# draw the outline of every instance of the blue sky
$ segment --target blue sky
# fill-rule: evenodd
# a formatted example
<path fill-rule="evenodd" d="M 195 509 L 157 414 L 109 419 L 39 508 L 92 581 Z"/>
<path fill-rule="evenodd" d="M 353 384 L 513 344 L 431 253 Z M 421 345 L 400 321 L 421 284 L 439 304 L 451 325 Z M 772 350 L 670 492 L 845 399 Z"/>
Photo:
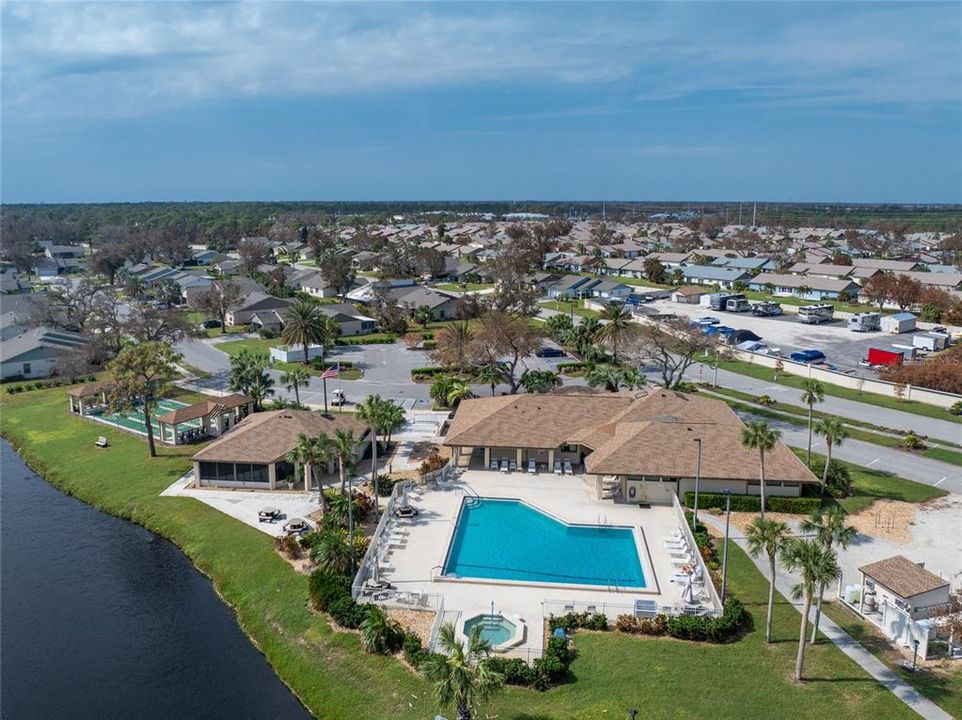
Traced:
<path fill-rule="evenodd" d="M 875 3 L 389 4 L 66 3 L 5 2 L 2 6 L 2 198 L 4 202 L 275 199 L 486 199 L 767 200 L 878 202 L 962 202 L 962 4 Z"/>

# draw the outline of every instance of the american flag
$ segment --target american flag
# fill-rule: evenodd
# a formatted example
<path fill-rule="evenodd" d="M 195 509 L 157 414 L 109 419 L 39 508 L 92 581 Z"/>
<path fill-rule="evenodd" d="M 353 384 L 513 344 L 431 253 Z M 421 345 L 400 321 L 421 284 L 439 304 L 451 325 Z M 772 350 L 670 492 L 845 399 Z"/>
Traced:
<path fill-rule="evenodd" d="M 321 379 L 333 378 L 339 376 L 339 363 L 332 367 L 325 369 L 321 375 Z"/>

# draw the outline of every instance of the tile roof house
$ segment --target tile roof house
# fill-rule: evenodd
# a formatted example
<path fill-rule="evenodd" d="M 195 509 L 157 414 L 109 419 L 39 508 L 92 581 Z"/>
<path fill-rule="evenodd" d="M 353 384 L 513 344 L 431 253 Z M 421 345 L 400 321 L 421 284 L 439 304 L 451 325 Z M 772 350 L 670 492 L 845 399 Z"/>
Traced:
<path fill-rule="evenodd" d="M 310 478 L 310 474 L 296 471 L 294 465 L 287 461 L 286 455 L 298 444 L 300 435 L 316 437 L 323 433 L 331 437 L 338 428 L 351 431 L 358 440 L 355 451 L 355 460 L 363 458 L 369 443 L 369 428 L 349 414 L 332 415 L 311 411 L 285 409 L 252 414 L 193 456 L 195 482 L 200 486 L 236 487 L 271 490 L 303 478 L 305 491 L 317 486 Z M 325 470 L 330 474 L 334 470 L 332 462 Z"/>
<path fill-rule="evenodd" d="M 557 462 L 570 462 L 599 486 L 603 478 L 615 475 L 624 501 L 670 503 L 672 494 L 681 495 L 693 489 L 696 460 L 696 437 L 702 441 L 701 488 L 707 492 L 760 493 L 758 454 L 741 446 L 742 422 L 726 404 L 715 399 L 657 389 L 642 394 L 575 392 L 505 396 L 462 401 L 444 439 L 459 466 L 488 468 L 493 460 L 510 459 L 525 467 L 529 461 L 551 473 Z M 781 442 L 766 454 L 766 492 L 770 495 L 799 496 L 802 484 L 819 482 L 803 463 Z"/>

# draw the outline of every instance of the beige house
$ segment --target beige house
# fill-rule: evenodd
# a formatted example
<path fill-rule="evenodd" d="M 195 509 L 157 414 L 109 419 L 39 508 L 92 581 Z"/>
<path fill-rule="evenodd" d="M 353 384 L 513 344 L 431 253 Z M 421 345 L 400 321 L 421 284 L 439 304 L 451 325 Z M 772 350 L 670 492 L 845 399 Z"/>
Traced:
<path fill-rule="evenodd" d="M 859 608 L 862 613 L 883 613 L 887 606 L 899 610 L 913 620 L 920 620 L 940 614 L 950 601 L 950 583 L 945 579 L 925 569 L 923 563 L 916 563 L 901 555 L 897 555 L 859 568 L 863 587 Z"/>
<path fill-rule="evenodd" d="M 354 463 L 364 457 L 369 445 L 369 428 L 351 415 L 342 414 L 334 415 L 310 411 L 285 409 L 251 414 L 232 429 L 193 456 L 194 478 L 198 486 L 236 487 L 271 490 L 287 487 L 298 478 L 302 480 L 304 490 L 316 489 L 316 482 L 311 488 L 306 473 L 300 473 L 287 458 L 287 454 L 297 446 L 301 435 L 316 438 L 323 433 L 331 437 L 340 429 L 352 431 L 358 440 L 355 448 Z M 336 465 L 331 461 L 320 475 L 336 473 Z"/>
<path fill-rule="evenodd" d="M 517 471 L 527 471 L 532 460 L 538 473 L 571 472 L 585 475 L 601 495 L 625 502 L 671 504 L 672 496 L 694 491 L 698 446 L 701 440 L 700 489 L 705 492 L 729 491 L 735 494 L 760 494 L 760 466 L 758 453 L 741 445 L 742 422 L 726 404 L 714 399 L 660 389 L 639 393 L 588 393 L 531 394 L 462 400 L 443 443 L 451 448 L 457 466 L 481 469 L 501 468 L 502 461 L 514 462 Z M 769 496 L 800 496 L 803 484 L 819 481 L 784 444 L 779 443 L 765 455 L 766 491 Z"/>

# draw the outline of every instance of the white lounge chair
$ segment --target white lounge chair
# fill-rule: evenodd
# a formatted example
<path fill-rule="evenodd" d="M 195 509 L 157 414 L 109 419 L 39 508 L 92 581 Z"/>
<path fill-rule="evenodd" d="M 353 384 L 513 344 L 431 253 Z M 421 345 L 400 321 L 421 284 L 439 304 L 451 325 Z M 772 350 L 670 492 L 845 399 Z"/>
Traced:
<path fill-rule="evenodd" d="M 510 459 L 509 462 L 509 471 L 513 472 L 517 471 L 518 467 L 517 462 L 515 459 Z"/>
<path fill-rule="evenodd" d="M 562 464 L 561 462 L 556 460 L 554 463 L 554 474 L 562 475 Z"/>
<path fill-rule="evenodd" d="M 509 472 L 509 464 L 507 459 L 502 459 L 500 462 L 500 472 L 505 473 Z"/>
<path fill-rule="evenodd" d="M 686 541 L 671 541 L 667 540 L 663 542 L 667 550 L 681 550 L 688 551 L 691 549 Z"/>
<path fill-rule="evenodd" d="M 573 474 L 573 469 L 571 461 L 564 461 L 563 466 L 564 473 L 569 475 Z"/>
<path fill-rule="evenodd" d="M 527 472 L 533 474 L 537 472 L 536 466 L 536 462 L 533 460 L 529 460 L 527 464 Z"/>
<path fill-rule="evenodd" d="M 497 459 L 493 458 L 490 461 L 489 466 L 489 470 L 498 470 L 499 464 Z"/>

